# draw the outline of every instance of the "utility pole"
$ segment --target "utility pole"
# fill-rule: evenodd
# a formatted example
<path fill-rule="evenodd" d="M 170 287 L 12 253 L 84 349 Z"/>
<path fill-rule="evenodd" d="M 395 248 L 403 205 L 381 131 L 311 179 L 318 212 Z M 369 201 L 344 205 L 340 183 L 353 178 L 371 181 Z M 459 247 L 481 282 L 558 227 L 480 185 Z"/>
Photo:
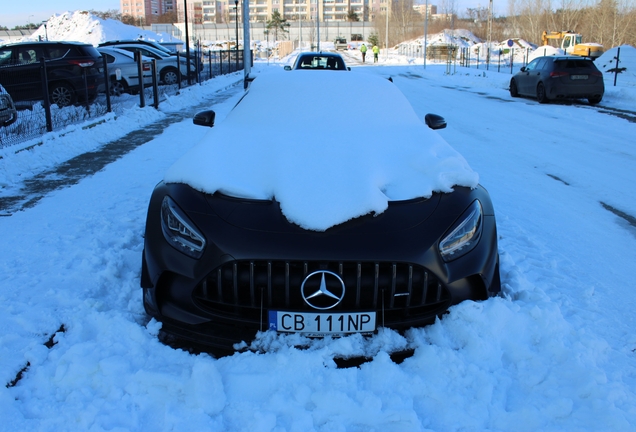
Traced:
<path fill-rule="evenodd" d="M 426 0 L 425 7 L 425 13 L 424 34 L 424 40 L 423 53 L 424 59 L 423 61 L 424 69 L 426 69 L 427 53 L 427 36 L 428 28 L 427 30 L 428 24 L 428 0 Z"/>

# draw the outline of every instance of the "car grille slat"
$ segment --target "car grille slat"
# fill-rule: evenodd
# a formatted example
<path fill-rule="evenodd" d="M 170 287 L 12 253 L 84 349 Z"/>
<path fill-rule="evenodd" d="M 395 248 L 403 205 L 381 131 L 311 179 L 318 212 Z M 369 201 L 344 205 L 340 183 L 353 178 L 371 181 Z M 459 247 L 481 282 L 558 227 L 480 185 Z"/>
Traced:
<path fill-rule="evenodd" d="M 360 263 L 357 264 L 356 281 L 356 299 L 355 304 L 356 308 L 359 308 L 360 304 L 361 294 L 361 285 L 362 271 L 362 267 Z"/>
<path fill-rule="evenodd" d="M 239 304 L 238 291 L 238 273 L 237 269 L 239 265 L 235 262 L 233 265 L 233 286 L 234 302 L 237 306 Z"/>
<path fill-rule="evenodd" d="M 285 265 L 285 306 L 289 308 L 290 302 L 290 283 L 289 279 L 290 277 L 289 270 L 290 272 L 289 262 L 286 262 Z"/>
<path fill-rule="evenodd" d="M 254 262 L 250 262 L 250 292 L 251 306 L 254 307 L 255 305 L 255 291 L 254 280 Z"/>
<path fill-rule="evenodd" d="M 199 307 L 212 313 L 261 321 L 262 308 L 295 311 L 314 311 L 303 300 L 300 288 L 305 277 L 314 271 L 327 270 L 338 274 L 345 283 L 346 291 L 344 299 L 333 311 L 353 311 L 358 310 L 375 311 L 386 316 L 387 323 L 409 316 L 416 316 L 445 309 L 450 302 L 450 294 L 441 281 L 424 267 L 410 263 L 390 262 L 324 262 L 302 261 L 268 261 L 248 260 L 225 263 L 210 273 L 194 290 L 194 301 Z M 379 325 L 382 317 L 378 315 Z"/>

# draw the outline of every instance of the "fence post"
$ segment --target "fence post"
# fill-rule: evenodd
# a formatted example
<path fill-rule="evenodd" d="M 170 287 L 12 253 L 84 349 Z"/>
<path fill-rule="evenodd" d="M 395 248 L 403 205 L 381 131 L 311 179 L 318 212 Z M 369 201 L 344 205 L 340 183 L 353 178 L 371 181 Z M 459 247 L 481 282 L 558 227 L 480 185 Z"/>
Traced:
<path fill-rule="evenodd" d="M 512 75 L 513 71 L 514 55 L 514 48 L 515 47 L 511 48 L 510 66 L 510 72 Z"/>
<path fill-rule="evenodd" d="M 178 50 L 177 53 L 177 68 L 178 74 L 177 72 L 178 87 L 179 91 L 182 87 L 182 84 L 180 66 L 180 54 Z M 189 64 L 187 69 L 188 71 L 189 73 Z"/>
<path fill-rule="evenodd" d="M 84 84 L 84 89 L 85 107 L 90 116 L 90 104 L 88 96 L 87 72 L 86 68 L 82 68 L 82 72 Z"/>
<path fill-rule="evenodd" d="M 41 68 L 41 72 L 43 92 L 43 100 L 45 112 L 46 124 L 46 128 L 48 132 L 51 132 L 53 128 L 52 127 L 51 106 L 49 96 L 48 79 L 46 65 L 44 56 L 40 60 Z"/>
<path fill-rule="evenodd" d="M 212 53 L 210 49 L 208 57 L 209 75 L 209 79 L 212 79 L 213 75 L 212 68 Z"/>
<path fill-rule="evenodd" d="M 108 68 L 107 59 L 105 55 L 101 58 L 103 59 L 104 75 L 105 84 L 105 88 L 107 107 L 107 112 L 112 112 L 111 98 L 110 91 L 110 81 L 108 72 Z"/>
<path fill-rule="evenodd" d="M 615 87 L 617 82 L 618 68 L 620 56 L 620 47 L 618 47 L 617 52 L 616 60 L 616 64 L 614 74 L 614 85 Z"/>
<path fill-rule="evenodd" d="M 135 54 L 135 59 L 137 63 L 138 77 L 139 77 L 140 85 L 140 92 L 139 90 L 140 98 L 140 107 L 145 107 L 145 93 L 143 85 L 143 75 L 142 56 L 140 51 L 136 49 Z"/>
<path fill-rule="evenodd" d="M 154 101 L 153 105 L 157 110 L 159 105 L 158 87 L 156 78 L 157 64 L 157 60 L 153 58 L 151 65 L 151 71 L 153 79 L 152 78 L 153 88 L 153 95 Z M 142 91 L 144 91 L 144 89 L 143 80 L 140 80 Z"/>

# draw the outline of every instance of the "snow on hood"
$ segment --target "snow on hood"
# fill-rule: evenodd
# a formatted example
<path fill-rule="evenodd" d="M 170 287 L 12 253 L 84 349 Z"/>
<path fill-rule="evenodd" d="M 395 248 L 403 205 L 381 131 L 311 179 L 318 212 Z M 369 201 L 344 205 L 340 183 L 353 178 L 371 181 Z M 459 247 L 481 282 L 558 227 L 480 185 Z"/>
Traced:
<path fill-rule="evenodd" d="M 218 191 L 232 196 L 256 199 L 276 199 L 288 220 L 306 229 L 322 231 L 351 219 L 371 213 L 383 213 L 389 201 L 431 196 L 433 192 L 451 192 L 454 185 L 476 187 L 479 177 L 469 166 L 464 158 L 419 119 L 402 93 L 389 81 L 369 74 L 340 71 L 290 71 L 275 70 L 258 76 L 241 102 L 193 148 L 170 168 L 163 179 L 168 183 L 185 183 L 202 192 L 213 193 Z"/>

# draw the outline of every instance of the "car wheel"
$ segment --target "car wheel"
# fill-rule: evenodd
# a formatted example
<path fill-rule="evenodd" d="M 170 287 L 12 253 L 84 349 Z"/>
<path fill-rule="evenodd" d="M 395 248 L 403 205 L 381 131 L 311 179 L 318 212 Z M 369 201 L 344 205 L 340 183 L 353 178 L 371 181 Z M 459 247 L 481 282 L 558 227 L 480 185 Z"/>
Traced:
<path fill-rule="evenodd" d="M 596 95 L 598 96 L 595 96 L 588 98 L 588 101 L 590 105 L 594 105 L 600 103 L 602 99 L 602 96 L 600 95 Z"/>
<path fill-rule="evenodd" d="M 110 92 L 112 96 L 120 96 L 128 91 L 128 87 L 124 81 L 122 80 L 118 80 L 120 81 L 112 81 L 110 84 Z"/>
<path fill-rule="evenodd" d="M 163 83 L 168 85 L 177 84 L 178 80 L 178 71 L 176 68 L 168 67 L 169 68 L 164 68 L 161 72 L 161 80 Z"/>
<path fill-rule="evenodd" d="M 56 104 L 60 107 L 65 107 L 74 104 L 76 95 L 72 88 L 68 84 L 62 83 L 54 83 L 50 91 L 50 100 L 52 104 Z"/>
<path fill-rule="evenodd" d="M 511 97 L 517 97 L 519 96 L 518 89 L 516 83 L 514 79 L 511 79 L 509 89 Z"/>
<path fill-rule="evenodd" d="M 543 83 L 539 83 L 537 86 L 537 98 L 538 102 L 543 104 L 548 102 L 548 98 L 546 96 L 545 87 Z"/>

